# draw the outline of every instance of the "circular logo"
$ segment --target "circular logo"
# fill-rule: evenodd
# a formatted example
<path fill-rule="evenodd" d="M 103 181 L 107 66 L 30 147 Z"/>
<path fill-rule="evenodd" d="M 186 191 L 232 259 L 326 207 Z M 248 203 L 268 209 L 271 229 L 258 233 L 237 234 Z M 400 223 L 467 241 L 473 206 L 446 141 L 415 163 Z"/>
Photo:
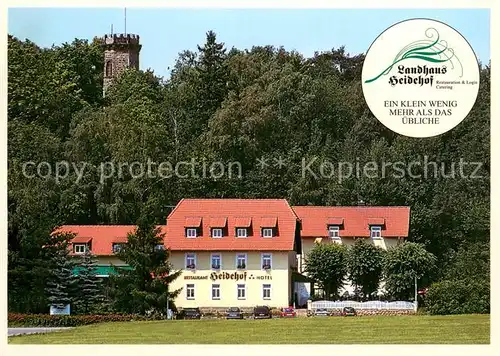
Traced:
<path fill-rule="evenodd" d="M 396 24 L 384 31 L 372 44 L 367 52 L 362 71 L 362 85 L 364 96 L 368 106 L 375 117 L 388 128 L 400 134 L 411 137 L 431 137 L 447 132 L 456 126 L 468 115 L 476 100 L 479 88 L 479 65 L 473 49 L 460 33 L 444 23 L 429 19 L 411 19 Z"/>

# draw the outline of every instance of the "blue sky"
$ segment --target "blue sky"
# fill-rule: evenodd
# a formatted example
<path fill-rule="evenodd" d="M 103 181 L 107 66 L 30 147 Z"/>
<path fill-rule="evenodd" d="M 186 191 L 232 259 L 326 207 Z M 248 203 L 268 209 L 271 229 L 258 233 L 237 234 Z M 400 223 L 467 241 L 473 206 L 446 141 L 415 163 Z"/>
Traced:
<path fill-rule="evenodd" d="M 354 54 L 366 51 L 374 39 L 386 28 L 399 21 L 415 17 L 431 18 L 445 22 L 459 31 L 469 41 L 480 60 L 485 64 L 490 61 L 490 10 L 472 9 L 443 10 L 407 9 L 390 10 L 386 9 L 312 9 L 308 10 L 264 9 L 182 9 L 160 8 L 127 8 L 127 33 L 140 34 L 142 46 L 140 61 L 141 69 L 153 69 L 157 75 L 168 76 L 167 68 L 175 63 L 178 53 L 186 49 L 195 50 L 197 44 L 203 44 L 207 30 L 215 30 L 219 41 L 225 42 L 227 47 L 250 48 L 254 45 L 283 45 L 288 51 L 293 49 L 309 57 L 316 51 L 327 50 L 345 45 L 347 51 Z M 124 31 L 124 8 L 10 8 L 9 14 L 8 32 L 21 39 L 27 38 L 43 47 L 69 42 L 76 38 L 91 38 L 109 33 L 112 23 L 116 34 Z"/>

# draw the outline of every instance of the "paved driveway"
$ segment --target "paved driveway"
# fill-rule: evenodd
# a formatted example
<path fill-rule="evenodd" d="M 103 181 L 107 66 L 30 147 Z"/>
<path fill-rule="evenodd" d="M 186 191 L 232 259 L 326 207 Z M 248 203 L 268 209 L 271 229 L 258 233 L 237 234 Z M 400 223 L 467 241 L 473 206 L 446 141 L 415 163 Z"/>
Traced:
<path fill-rule="evenodd" d="M 50 332 L 66 330 L 71 328 L 67 327 L 63 327 L 45 328 L 41 327 L 43 328 L 8 328 L 8 336 L 24 335 L 31 334 L 45 333 Z"/>

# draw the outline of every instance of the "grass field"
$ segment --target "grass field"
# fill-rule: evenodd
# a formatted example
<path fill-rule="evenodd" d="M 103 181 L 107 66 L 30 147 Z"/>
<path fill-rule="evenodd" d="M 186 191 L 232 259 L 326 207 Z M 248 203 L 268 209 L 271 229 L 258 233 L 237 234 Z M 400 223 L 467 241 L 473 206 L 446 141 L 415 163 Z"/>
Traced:
<path fill-rule="evenodd" d="M 80 327 L 66 331 L 46 334 L 9 337 L 9 343 L 14 344 L 445 344 L 488 344 L 490 340 L 490 315 L 459 315 L 457 316 L 421 316 L 361 317 L 345 318 L 339 317 L 254 320 L 181 320 L 146 322 L 126 322 L 99 324 Z"/>

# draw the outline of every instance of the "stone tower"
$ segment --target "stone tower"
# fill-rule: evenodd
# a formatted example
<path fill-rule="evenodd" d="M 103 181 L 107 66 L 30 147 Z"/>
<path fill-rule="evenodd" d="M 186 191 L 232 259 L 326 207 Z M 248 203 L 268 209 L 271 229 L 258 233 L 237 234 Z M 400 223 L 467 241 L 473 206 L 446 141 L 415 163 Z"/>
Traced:
<path fill-rule="evenodd" d="M 139 69 L 139 53 L 142 46 L 139 42 L 139 36 L 132 34 L 114 34 L 110 35 L 105 35 L 102 41 L 102 44 L 104 48 L 104 71 L 103 96 L 105 96 L 107 90 L 110 86 L 115 78 L 125 71 L 128 68 L 132 68 Z"/>

